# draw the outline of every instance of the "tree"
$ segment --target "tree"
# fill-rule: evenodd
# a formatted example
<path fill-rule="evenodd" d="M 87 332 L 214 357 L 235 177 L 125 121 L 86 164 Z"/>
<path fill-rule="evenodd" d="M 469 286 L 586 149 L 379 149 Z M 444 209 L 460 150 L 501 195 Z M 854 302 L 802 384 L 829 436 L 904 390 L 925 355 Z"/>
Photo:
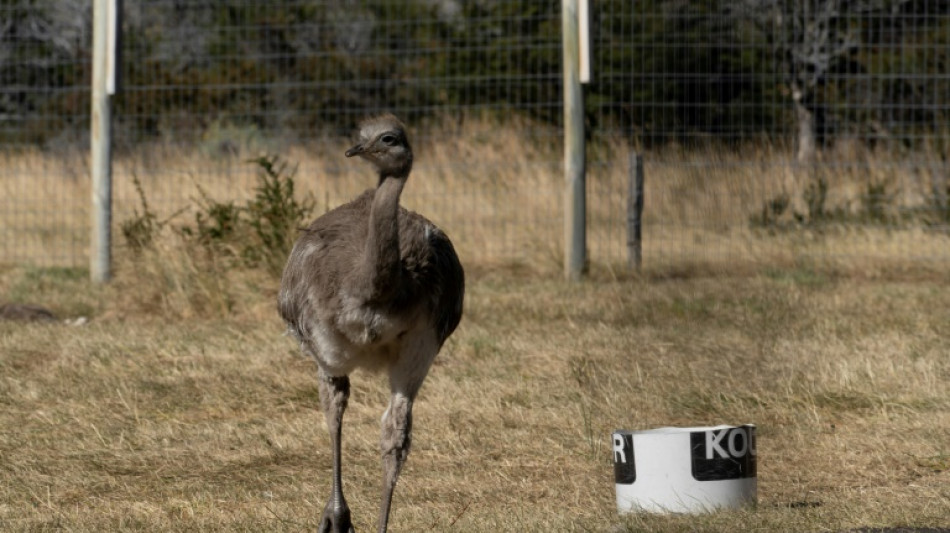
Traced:
<path fill-rule="evenodd" d="M 874 13 L 896 13 L 910 0 L 744 0 L 735 4 L 737 16 L 750 18 L 760 27 L 760 31 L 770 39 L 776 53 L 788 93 L 792 100 L 796 118 L 797 160 L 802 163 L 810 162 L 815 154 L 820 124 L 825 120 L 821 89 L 830 82 L 831 74 L 842 71 L 861 69 L 861 65 L 851 60 L 865 44 L 862 39 L 861 17 Z"/>
<path fill-rule="evenodd" d="M 88 100 L 79 97 L 75 92 L 61 89 L 81 83 L 86 73 L 84 66 L 76 63 L 75 59 L 89 54 L 91 6 L 86 0 L 43 0 L 39 1 L 13 0 L 0 3 L 0 129 L 9 129 L 14 138 L 44 138 L 49 130 L 55 130 L 68 120 L 63 113 L 49 113 L 48 109 L 57 107 L 72 110 L 88 108 Z"/>

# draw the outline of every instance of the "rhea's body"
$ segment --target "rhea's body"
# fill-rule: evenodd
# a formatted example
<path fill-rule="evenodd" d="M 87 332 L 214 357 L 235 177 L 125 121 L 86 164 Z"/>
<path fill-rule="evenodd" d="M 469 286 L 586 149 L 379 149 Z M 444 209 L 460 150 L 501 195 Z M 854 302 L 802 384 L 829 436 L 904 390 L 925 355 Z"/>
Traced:
<path fill-rule="evenodd" d="M 349 396 L 349 374 L 359 367 L 388 372 L 392 397 L 382 419 L 381 446 L 384 470 L 383 494 L 377 531 L 386 532 L 394 485 L 411 446 L 412 404 L 437 353 L 461 320 L 464 290 L 464 273 L 454 248 L 446 235 L 428 220 L 399 206 L 399 199 L 412 167 L 412 152 L 402 123 L 389 114 L 363 122 L 359 143 L 345 153 L 347 157 L 358 156 L 374 164 L 379 176 L 377 187 L 316 219 L 299 237 L 284 269 L 278 301 L 279 312 L 304 352 L 317 359 L 321 402 L 330 432 L 333 455 L 333 489 L 319 526 L 320 532 L 352 532 L 350 513 L 342 492 L 340 448 L 342 418 Z"/>
<path fill-rule="evenodd" d="M 382 290 L 369 291 L 358 281 L 361 249 L 353 243 L 365 243 L 369 232 L 369 214 L 377 189 L 370 189 L 351 202 L 329 212 L 306 228 L 293 249 L 284 275 L 279 298 L 279 311 L 303 349 L 317 360 L 323 370 L 332 375 L 348 374 L 357 368 L 378 370 L 391 366 L 399 355 L 405 341 L 416 338 L 424 331 L 434 332 L 424 341 L 431 343 L 436 350 L 457 325 L 461 316 L 461 294 L 452 291 L 463 277 L 463 272 L 450 242 L 443 232 L 422 216 L 400 207 L 397 212 L 399 243 L 399 262 L 392 267 L 399 270 L 383 282 Z M 334 259 L 347 266 L 338 270 L 321 269 L 316 265 Z M 450 306 L 443 305 L 446 299 L 458 303 Z"/>

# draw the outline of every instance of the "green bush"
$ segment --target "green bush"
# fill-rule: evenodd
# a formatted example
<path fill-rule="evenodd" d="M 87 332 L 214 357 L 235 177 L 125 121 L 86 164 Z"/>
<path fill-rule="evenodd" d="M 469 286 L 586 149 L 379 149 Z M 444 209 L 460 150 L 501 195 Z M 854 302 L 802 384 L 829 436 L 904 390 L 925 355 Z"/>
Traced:
<path fill-rule="evenodd" d="M 297 200 L 294 181 L 296 169 L 276 156 L 265 156 L 249 161 L 260 168 L 253 198 L 241 206 L 232 201 L 220 202 L 212 199 L 199 187 L 200 198 L 195 201 L 196 210 L 193 225 L 182 225 L 176 229 L 187 243 L 196 244 L 195 250 L 203 250 L 222 264 L 264 269 L 275 274 L 279 273 L 294 244 L 297 231 L 313 213 L 315 206 L 313 199 Z M 140 182 L 133 178 L 142 203 L 142 213 L 135 211 L 133 217 L 120 224 L 128 247 L 137 252 L 152 246 L 168 221 L 160 221 L 150 209 Z"/>
<path fill-rule="evenodd" d="M 140 200 L 142 210 L 141 214 L 134 208 L 132 217 L 120 223 L 120 230 L 129 248 L 137 253 L 152 245 L 157 233 L 161 230 L 163 223 L 159 221 L 155 213 L 150 210 L 142 185 L 137 175 L 133 174 L 132 179 Z"/>
<path fill-rule="evenodd" d="M 255 189 L 255 196 L 248 203 L 244 210 L 248 224 L 256 236 L 261 247 L 245 248 L 245 257 L 254 262 L 261 262 L 271 271 L 279 271 L 290 252 L 296 238 L 296 232 L 301 225 L 313 212 L 316 203 L 311 199 L 299 201 L 294 196 L 294 179 L 297 167 L 291 167 L 274 156 L 257 158 L 252 162 L 260 166 L 259 182 Z"/>

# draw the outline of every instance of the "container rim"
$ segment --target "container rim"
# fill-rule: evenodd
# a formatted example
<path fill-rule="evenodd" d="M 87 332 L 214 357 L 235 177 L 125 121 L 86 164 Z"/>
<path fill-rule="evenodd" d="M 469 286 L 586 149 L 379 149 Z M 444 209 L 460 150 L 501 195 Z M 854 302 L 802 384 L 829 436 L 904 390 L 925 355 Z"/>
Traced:
<path fill-rule="evenodd" d="M 641 430 L 631 430 L 617 429 L 613 431 L 613 434 L 644 435 L 671 434 L 677 434 L 697 432 L 717 431 L 725 429 L 746 428 L 756 428 L 756 424 L 748 423 L 739 425 L 725 424 L 714 426 L 680 427 L 664 427 Z"/>

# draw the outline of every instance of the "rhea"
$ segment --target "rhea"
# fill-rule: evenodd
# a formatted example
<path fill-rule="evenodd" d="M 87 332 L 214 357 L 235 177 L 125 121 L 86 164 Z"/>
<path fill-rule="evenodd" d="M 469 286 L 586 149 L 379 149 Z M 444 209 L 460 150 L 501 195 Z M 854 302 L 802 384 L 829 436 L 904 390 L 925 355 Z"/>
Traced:
<path fill-rule="evenodd" d="M 353 532 L 350 510 L 343 495 L 341 467 L 341 427 L 350 392 L 349 375 L 358 368 L 388 372 L 391 396 L 381 421 L 383 480 L 377 531 L 387 531 L 394 488 L 410 449 L 413 403 L 439 349 L 461 321 L 465 274 L 449 238 L 427 219 L 398 205 L 412 167 L 413 155 L 404 125 L 389 113 L 362 121 L 357 144 L 345 152 L 346 157 L 357 156 L 371 163 L 378 172 L 378 183 L 352 201 L 323 214 L 302 231 L 284 268 L 278 302 L 279 312 L 304 352 L 317 361 L 320 398 L 333 449 L 332 491 L 320 521 L 319 532 Z"/>

